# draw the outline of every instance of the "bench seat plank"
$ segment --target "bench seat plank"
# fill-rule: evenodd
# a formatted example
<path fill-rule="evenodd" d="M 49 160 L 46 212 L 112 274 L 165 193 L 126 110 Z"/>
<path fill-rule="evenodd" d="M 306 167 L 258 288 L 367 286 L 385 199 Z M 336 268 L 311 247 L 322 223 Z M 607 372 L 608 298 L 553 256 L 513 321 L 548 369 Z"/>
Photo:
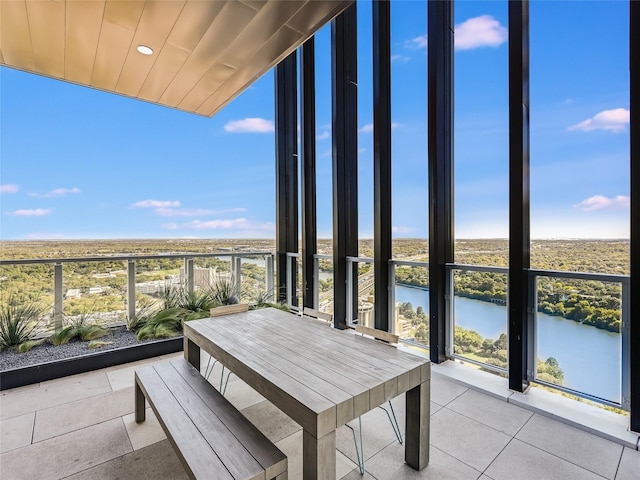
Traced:
<path fill-rule="evenodd" d="M 165 432 L 189 474 L 194 478 L 214 478 L 224 480 L 259 480 L 277 478 L 286 478 L 287 462 L 286 456 L 279 450 L 184 359 L 177 359 L 136 370 L 136 395 L 143 398 L 136 398 L 136 421 L 144 421 L 144 409 L 144 397 L 148 400 Z"/>

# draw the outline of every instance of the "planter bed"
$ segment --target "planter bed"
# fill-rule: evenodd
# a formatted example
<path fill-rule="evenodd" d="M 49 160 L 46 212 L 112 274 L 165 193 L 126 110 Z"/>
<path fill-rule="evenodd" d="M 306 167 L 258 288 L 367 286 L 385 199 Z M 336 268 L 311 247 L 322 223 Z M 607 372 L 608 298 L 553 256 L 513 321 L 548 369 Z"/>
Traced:
<path fill-rule="evenodd" d="M 88 342 L 72 341 L 65 345 L 54 346 L 46 342 L 25 353 L 19 353 L 13 349 L 8 349 L 0 352 L 0 390 L 4 390 L 89 371 L 181 351 L 183 347 L 183 340 L 182 336 L 169 339 L 155 339 L 143 341 L 138 341 L 133 333 L 127 331 L 122 328 L 112 330 L 111 334 L 99 340 L 114 343 L 95 349 L 88 349 Z"/>

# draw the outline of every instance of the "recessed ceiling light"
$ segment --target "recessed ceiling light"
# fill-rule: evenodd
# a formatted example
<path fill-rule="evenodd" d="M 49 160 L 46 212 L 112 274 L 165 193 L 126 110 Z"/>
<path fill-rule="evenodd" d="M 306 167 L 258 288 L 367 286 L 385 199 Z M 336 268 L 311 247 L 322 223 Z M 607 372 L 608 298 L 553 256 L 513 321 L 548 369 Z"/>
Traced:
<path fill-rule="evenodd" d="M 151 55 L 153 54 L 153 50 L 149 47 L 144 45 L 141 45 L 137 46 L 137 51 L 142 54 L 145 55 Z"/>

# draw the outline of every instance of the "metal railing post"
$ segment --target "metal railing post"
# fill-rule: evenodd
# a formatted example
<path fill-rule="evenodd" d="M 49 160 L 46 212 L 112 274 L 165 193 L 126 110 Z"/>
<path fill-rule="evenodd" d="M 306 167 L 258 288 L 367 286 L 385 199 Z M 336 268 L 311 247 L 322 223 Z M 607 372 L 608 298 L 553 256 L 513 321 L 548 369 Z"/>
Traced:
<path fill-rule="evenodd" d="M 346 317 L 345 319 L 347 326 L 353 326 L 354 320 L 352 316 L 353 308 L 353 262 L 349 259 L 347 259 L 346 262 L 347 267 L 346 272 L 346 293 L 347 291 L 346 300 Z"/>
<path fill-rule="evenodd" d="M 286 260 L 287 258 L 286 265 L 286 302 L 289 307 L 292 307 L 292 284 L 291 279 L 292 281 L 291 270 L 291 258 L 287 252 Z"/>
<path fill-rule="evenodd" d="M 537 293 L 538 289 L 538 281 L 539 277 L 528 272 L 532 277 L 529 282 L 528 303 L 529 304 L 528 311 L 529 318 L 528 327 L 529 331 L 527 337 L 528 346 L 527 347 L 528 356 L 527 361 L 528 364 L 526 369 L 527 373 L 527 380 L 532 381 L 537 377 L 537 340 L 538 324 L 537 313 L 538 297 Z"/>
<path fill-rule="evenodd" d="M 320 286 L 319 281 L 320 283 L 319 270 L 319 260 L 314 254 L 313 269 L 313 276 L 314 280 L 313 285 L 314 285 L 313 300 L 313 308 L 319 309 L 319 290 Z"/>
<path fill-rule="evenodd" d="M 53 311 L 54 321 L 54 327 L 56 332 L 62 331 L 63 326 L 63 267 L 62 263 L 54 263 L 54 307 Z"/>
<path fill-rule="evenodd" d="M 629 411 L 631 406 L 631 386 L 630 363 L 630 310 L 631 290 L 629 281 L 622 281 L 621 316 L 621 371 L 622 375 L 621 384 L 621 405 L 624 410 Z"/>
<path fill-rule="evenodd" d="M 184 262 L 185 278 L 185 287 L 188 293 L 193 293 L 194 289 L 195 280 L 194 279 L 194 274 L 193 259 L 187 257 Z"/>
<path fill-rule="evenodd" d="M 396 317 L 395 298 L 395 280 L 396 270 L 395 265 L 392 260 L 389 263 L 389 273 L 388 296 L 388 317 L 390 321 L 390 327 L 389 329 L 391 333 L 396 334 L 398 333 L 396 328 L 398 321 Z"/>
<path fill-rule="evenodd" d="M 274 257 L 271 253 L 271 255 L 265 255 L 266 267 L 266 275 L 265 282 L 267 294 L 271 295 L 272 299 L 275 300 L 277 299 L 277 295 L 274 291 Z"/>
<path fill-rule="evenodd" d="M 233 275 L 235 279 L 236 288 L 239 293 L 241 290 L 242 276 L 241 278 L 242 261 L 242 257 L 232 257 Z"/>
<path fill-rule="evenodd" d="M 130 320 L 135 318 L 136 312 L 136 264 L 135 260 L 128 260 L 127 265 L 127 290 L 126 294 L 127 302 L 127 318 Z"/>
<path fill-rule="evenodd" d="M 455 353 L 455 284 L 454 271 L 450 268 L 445 268 L 445 286 L 444 290 L 445 298 L 445 304 L 444 308 L 445 314 L 445 319 L 444 323 L 445 331 L 445 356 L 449 356 Z"/>

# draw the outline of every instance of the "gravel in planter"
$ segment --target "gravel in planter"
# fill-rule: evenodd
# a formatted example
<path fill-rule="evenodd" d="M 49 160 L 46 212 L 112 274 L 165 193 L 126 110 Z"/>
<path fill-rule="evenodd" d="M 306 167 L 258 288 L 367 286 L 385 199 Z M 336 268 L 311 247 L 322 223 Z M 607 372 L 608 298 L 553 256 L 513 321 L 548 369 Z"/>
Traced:
<path fill-rule="evenodd" d="M 110 334 L 96 340 L 108 342 L 114 342 L 97 348 L 89 348 L 89 342 L 80 341 L 75 339 L 64 345 L 55 346 L 46 341 L 42 344 L 33 348 L 27 352 L 23 353 L 18 352 L 16 346 L 0 351 L 0 371 L 4 371 L 49 362 L 98 353 L 99 352 L 157 341 L 157 339 L 150 339 L 142 341 L 138 340 L 135 333 L 128 331 L 124 328 L 118 328 L 112 330 Z"/>

